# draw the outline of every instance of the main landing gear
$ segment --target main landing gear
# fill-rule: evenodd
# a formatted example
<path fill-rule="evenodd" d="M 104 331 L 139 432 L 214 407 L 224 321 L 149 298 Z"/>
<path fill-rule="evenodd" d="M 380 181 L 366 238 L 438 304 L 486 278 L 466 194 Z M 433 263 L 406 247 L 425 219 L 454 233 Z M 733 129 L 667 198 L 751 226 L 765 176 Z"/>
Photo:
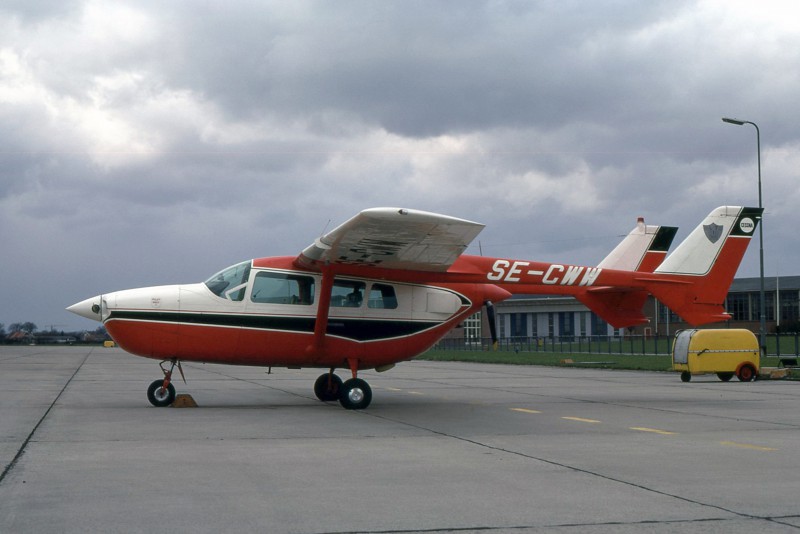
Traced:
<path fill-rule="evenodd" d="M 183 378 L 184 375 L 180 363 L 177 359 L 163 361 L 159 364 L 164 375 L 164 378 L 153 381 L 148 388 L 147 395 L 148 399 L 153 406 L 160 407 L 170 406 L 174 402 L 176 395 L 175 387 L 171 384 L 171 378 L 176 364 Z M 168 361 L 172 363 L 168 371 L 164 365 Z"/>
<path fill-rule="evenodd" d="M 322 401 L 329 402 L 338 400 L 345 409 L 354 410 L 360 410 L 368 407 L 372 399 L 372 392 L 368 383 L 362 379 L 354 377 L 344 382 L 331 368 L 329 373 L 321 375 L 314 384 L 315 395 Z M 163 360 L 159 365 L 165 378 L 153 381 L 148 388 L 147 393 L 148 400 L 153 406 L 160 407 L 170 406 L 176 399 L 176 391 L 172 383 L 172 375 L 176 365 L 183 378 L 183 373 L 180 363 L 177 359 Z M 169 369 L 164 365 L 170 362 Z"/>
<path fill-rule="evenodd" d="M 368 407 L 372 399 L 372 392 L 369 384 L 365 381 L 355 377 L 343 382 L 341 378 L 334 374 L 334 368 L 330 372 L 322 375 L 316 380 L 314 387 L 314 391 L 316 395 L 320 400 L 325 402 L 338 400 L 345 409 L 356 410 L 364 409 Z"/>

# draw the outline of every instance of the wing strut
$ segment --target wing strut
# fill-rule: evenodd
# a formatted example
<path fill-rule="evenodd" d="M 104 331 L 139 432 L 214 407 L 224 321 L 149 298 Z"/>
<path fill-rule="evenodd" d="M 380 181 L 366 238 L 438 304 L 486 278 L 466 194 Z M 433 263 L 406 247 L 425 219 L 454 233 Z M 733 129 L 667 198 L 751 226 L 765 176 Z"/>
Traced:
<path fill-rule="evenodd" d="M 322 269 L 322 278 L 320 296 L 314 330 L 314 337 L 312 345 L 308 347 L 309 352 L 316 353 L 320 352 L 323 348 L 328 322 L 334 275 L 333 271 L 329 264 L 325 264 Z"/>

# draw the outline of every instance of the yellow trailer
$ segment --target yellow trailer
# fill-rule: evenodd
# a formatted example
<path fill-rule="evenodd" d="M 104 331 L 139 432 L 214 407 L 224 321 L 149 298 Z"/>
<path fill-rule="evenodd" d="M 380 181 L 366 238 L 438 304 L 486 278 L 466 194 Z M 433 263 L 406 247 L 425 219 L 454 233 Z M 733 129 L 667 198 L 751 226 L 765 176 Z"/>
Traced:
<path fill-rule="evenodd" d="M 681 373 L 681 380 L 687 382 L 691 380 L 692 375 L 714 373 L 723 381 L 728 381 L 735 375 L 741 381 L 751 381 L 757 377 L 760 365 L 760 351 L 757 338 L 749 329 L 689 329 L 677 331 L 673 345 L 673 370 Z"/>

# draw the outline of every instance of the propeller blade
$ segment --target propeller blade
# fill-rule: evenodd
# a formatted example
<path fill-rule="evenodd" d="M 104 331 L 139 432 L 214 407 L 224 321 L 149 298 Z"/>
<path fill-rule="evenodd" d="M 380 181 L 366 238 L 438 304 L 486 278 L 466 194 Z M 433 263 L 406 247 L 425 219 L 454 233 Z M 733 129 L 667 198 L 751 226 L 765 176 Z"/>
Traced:
<path fill-rule="evenodd" d="M 493 304 L 490 300 L 486 300 L 484 303 L 486 310 L 487 318 L 489 326 L 490 333 L 492 341 L 493 350 L 497 350 L 498 344 L 498 340 L 496 322 L 496 318 L 495 309 Z"/>

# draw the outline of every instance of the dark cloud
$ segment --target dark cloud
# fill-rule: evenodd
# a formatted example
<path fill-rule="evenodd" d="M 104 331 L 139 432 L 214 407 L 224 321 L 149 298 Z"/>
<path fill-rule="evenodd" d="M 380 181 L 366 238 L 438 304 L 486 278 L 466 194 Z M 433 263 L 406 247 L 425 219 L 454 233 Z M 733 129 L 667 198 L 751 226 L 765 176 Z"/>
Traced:
<path fill-rule="evenodd" d="M 373 205 L 399 205 L 447 213 L 488 223 L 480 241 L 485 253 L 584 263 L 599 261 L 642 214 L 649 222 L 683 226 L 685 233 L 717 204 L 755 204 L 755 131 L 721 122 L 728 115 L 757 121 L 761 127 L 767 238 L 767 262 L 788 274 L 796 259 L 798 141 L 794 107 L 800 44 L 792 23 L 799 11 L 791 3 L 731 4 L 716 0 L 665 2 L 612 1 L 288 2 L 5 2 L 0 11 L 0 247 L 6 252 L 0 323 L 33 320 L 44 324 L 70 322 L 62 307 L 95 293 L 134 286 L 197 280 L 246 257 L 297 253 L 324 230 Z M 756 273 L 748 255 L 740 272 Z"/>

